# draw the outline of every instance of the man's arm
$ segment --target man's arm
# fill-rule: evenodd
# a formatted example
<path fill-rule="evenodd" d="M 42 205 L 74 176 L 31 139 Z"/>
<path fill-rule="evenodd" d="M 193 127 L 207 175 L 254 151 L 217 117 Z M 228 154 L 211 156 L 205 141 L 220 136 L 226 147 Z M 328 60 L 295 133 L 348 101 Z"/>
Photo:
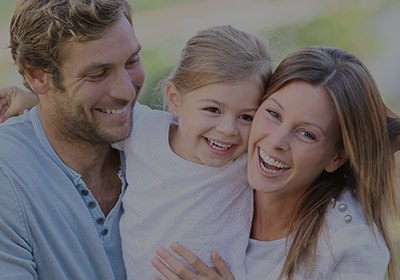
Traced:
<path fill-rule="evenodd" d="M 32 249 L 30 245 L 30 237 L 26 222 L 26 217 L 20 203 L 20 199 L 15 189 L 15 185 L 18 180 L 16 179 L 12 180 L 6 175 L 5 168 L 0 161 L 0 211 L 1 215 L 0 222 L 0 279 L 37 279 L 37 276 L 33 259 Z"/>

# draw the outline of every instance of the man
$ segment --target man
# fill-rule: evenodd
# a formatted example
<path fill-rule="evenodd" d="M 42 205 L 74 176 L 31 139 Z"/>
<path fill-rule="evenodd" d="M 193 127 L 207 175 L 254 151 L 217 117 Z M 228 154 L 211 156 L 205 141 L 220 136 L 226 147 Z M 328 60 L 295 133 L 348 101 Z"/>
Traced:
<path fill-rule="evenodd" d="M 126 0 L 93 0 L 89 1 L 73 0 L 26 0 L 17 2 L 11 25 L 11 47 L 12 55 L 27 86 L 37 94 L 40 102 L 38 106 L 0 127 L 0 270 L 2 279 L 125 279 L 118 225 L 121 213 L 121 197 L 125 189 L 123 157 L 109 145 L 130 136 L 133 107 L 144 81 L 144 73 L 139 57 L 140 45 L 134 34 L 131 19 L 131 9 Z"/>

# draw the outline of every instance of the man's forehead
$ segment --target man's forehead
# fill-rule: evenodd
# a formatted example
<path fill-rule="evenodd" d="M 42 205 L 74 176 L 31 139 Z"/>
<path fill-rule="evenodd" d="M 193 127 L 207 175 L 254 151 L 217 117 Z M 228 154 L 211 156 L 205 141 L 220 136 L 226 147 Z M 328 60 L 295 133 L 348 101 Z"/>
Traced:
<path fill-rule="evenodd" d="M 100 38 L 85 42 L 79 42 L 71 38 L 64 46 L 65 53 L 64 65 L 74 60 L 83 66 L 94 63 L 104 62 L 110 60 L 127 59 L 135 53 L 139 52 L 141 47 L 139 42 L 136 37 L 132 26 L 124 16 L 114 24 L 105 32 L 101 38 Z"/>

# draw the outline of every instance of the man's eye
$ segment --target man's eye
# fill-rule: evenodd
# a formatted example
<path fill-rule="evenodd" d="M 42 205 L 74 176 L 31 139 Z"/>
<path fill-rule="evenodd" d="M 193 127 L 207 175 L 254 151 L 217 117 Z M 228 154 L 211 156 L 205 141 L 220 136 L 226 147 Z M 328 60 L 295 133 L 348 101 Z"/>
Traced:
<path fill-rule="evenodd" d="M 133 66 L 140 61 L 140 56 L 138 55 L 136 55 L 133 57 L 128 61 L 127 60 L 126 67 L 128 67 L 128 68 Z"/>
<path fill-rule="evenodd" d="M 107 72 L 106 70 L 102 70 L 104 71 L 93 73 L 88 75 L 89 79 L 96 80 L 103 78 L 106 74 Z"/>

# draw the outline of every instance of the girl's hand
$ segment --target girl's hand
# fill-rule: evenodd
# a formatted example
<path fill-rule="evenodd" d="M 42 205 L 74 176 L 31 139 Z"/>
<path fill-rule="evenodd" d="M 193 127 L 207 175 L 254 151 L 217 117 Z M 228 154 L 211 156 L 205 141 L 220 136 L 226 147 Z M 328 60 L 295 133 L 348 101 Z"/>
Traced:
<path fill-rule="evenodd" d="M 35 94 L 31 92 L 16 86 L 8 86 L 10 87 L 0 88 L 0 123 L 3 122 L 10 117 L 19 115 L 21 113 L 25 110 L 30 108 L 34 106 L 38 103 L 38 98 Z"/>
<path fill-rule="evenodd" d="M 216 268 L 214 269 L 210 268 L 204 263 L 192 252 L 179 243 L 177 242 L 173 242 L 170 247 L 174 252 L 188 262 L 194 270 L 194 272 L 188 268 L 179 260 L 172 255 L 169 251 L 162 247 L 160 247 L 156 250 L 157 256 L 152 261 L 153 266 L 168 280 L 232 280 L 234 279 L 225 262 L 218 255 L 216 251 L 211 252 L 211 259 Z M 160 278 L 156 278 L 154 279 L 161 280 Z"/>

